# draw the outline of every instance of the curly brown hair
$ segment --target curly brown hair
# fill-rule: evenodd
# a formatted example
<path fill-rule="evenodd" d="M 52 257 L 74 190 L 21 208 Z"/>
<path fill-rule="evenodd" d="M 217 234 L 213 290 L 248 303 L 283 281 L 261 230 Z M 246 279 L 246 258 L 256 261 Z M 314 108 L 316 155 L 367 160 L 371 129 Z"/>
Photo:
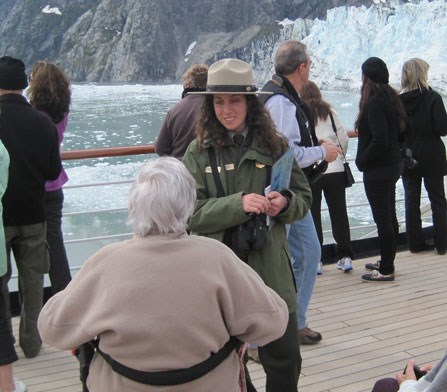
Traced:
<path fill-rule="evenodd" d="M 275 160 L 281 156 L 288 147 L 288 142 L 282 135 L 278 133 L 268 111 L 255 95 L 245 95 L 247 102 L 247 111 L 246 124 L 248 129 L 253 132 L 254 137 L 260 145 L 267 149 L 272 155 Z M 227 133 L 227 131 L 218 120 L 215 113 L 213 101 L 213 95 L 207 95 L 203 105 L 202 106 L 200 115 L 196 123 L 196 132 L 199 152 L 203 150 L 204 141 L 209 140 L 218 149 L 223 146 Z"/>
<path fill-rule="evenodd" d="M 64 118 L 64 114 L 69 112 L 69 108 L 71 101 L 71 93 L 70 80 L 60 67 L 53 63 L 42 61 L 38 61 L 31 67 L 30 82 L 27 92 L 27 96 L 29 97 L 31 105 L 37 109 L 46 112 L 52 119 L 54 123 L 58 123 Z"/>

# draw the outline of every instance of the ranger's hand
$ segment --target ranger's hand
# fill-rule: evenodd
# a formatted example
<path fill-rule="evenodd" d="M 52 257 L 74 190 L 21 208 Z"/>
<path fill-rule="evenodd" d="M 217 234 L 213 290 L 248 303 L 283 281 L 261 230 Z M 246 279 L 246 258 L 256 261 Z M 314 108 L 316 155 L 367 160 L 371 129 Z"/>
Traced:
<path fill-rule="evenodd" d="M 267 213 L 267 211 L 270 207 L 270 201 L 264 196 L 255 193 L 251 193 L 242 196 L 242 208 L 247 214 L 252 213 L 260 214 L 261 213 Z"/>
<path fill-rule="evenodd" d="M 287 206 L 288 202 L 287 198 L 279 193 L 280 192 L 272 191 L 267 196 L 267 197 L 270 202 L 270 206 L 267 211 L 266 214 L 273 217 L 277 215 Z"/>

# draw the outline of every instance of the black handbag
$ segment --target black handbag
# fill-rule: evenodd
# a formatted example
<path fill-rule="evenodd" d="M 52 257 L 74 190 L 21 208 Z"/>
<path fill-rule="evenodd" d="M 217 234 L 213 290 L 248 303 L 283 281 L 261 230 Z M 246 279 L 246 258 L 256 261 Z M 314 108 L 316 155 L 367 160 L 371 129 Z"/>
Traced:
<path fill-rule="evenodd" d="M 345 159 L 344 166 L 344 175 L 345 187 L 351 187 L 355 182 L 355 180 L 352 173 L 348 162 Z"/>
<path fill-rule="evenodd" d="M 345 155 L 342 147 L 338 138 L 337 131 L 333 117 L 332 113 L 330 111 L 329 114 L 331 121 L 333 130 L 336 136 L 339 143 L 339 145 L 341 149 L 344 161 L 343 165 L 344 167 L 344 177 L 345 187 L 347 188 L 352 186 L 355 182 L 355 180 Z"/>

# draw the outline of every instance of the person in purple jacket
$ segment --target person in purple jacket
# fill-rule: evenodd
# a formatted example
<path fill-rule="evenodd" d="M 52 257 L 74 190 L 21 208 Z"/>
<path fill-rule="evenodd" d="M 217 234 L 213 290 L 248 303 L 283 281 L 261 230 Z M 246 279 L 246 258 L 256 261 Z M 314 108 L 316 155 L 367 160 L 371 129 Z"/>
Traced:
<path fill-rule="evenodd" d="M 31 104 L 35 108 L 47 114 L 52 119 L 57 129 L 60 145 L 62 142 L 64 132 L 67 126 L 69 109 L 71 98 L 70 80 L 61 68 L 55 64 L 43 61 L 38 61 L 32 66 L 27 93 Z M 45 186 L 46 192 L 45 203 L 47 226 L 47 241 L 50 253 L 50 264 L 49 275 L 53 294 L 63 290 L 71 280 L 70 270 L 63 239 L 63 235 L 61 227 L 64 196 L 62 186 L 68 181 L 68 177 L 63 167 L 59 176 L 55 181 L 46 181 Z"/>

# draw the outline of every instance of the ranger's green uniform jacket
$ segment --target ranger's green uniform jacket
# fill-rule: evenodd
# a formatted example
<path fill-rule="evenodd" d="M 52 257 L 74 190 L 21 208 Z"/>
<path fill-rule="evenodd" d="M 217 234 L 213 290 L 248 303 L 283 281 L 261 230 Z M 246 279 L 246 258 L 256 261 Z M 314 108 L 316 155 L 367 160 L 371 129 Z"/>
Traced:
<path fill-rule="evenodd" d="M 241 198 L 243 194 L 254 193 L 264 195 L 267 173 L 266 166 L 274 163 L 270 152 L 261 146 L 255 137 L 249 133 L 246 138 L 248 145 L 239 154 L 239 149 L 229 137 L 221 149 L 215 149 L 218 169 L 226 196 L 218 198 L 216 187 L 209 162 L 207 149 L 211 147 L 210 141 L 205 141 L 203 152 L 199 154 L 196 140 L 190 144 L 183 158 L 183 162 L 195 179 L 197 184 L 197 200 L 194 212 L 189 223 L 189 228 L 192 233 L 209 237 L 223 242 L 225 230 L 249 220 L 249 216 L 243 211 Z M 289 200 L 289 206 L 274 219 L 275 223 L 267 233 L 266 243 L 263 249 L 250 251 L 246 254 L 239 256 L 244 260 L 259 274 L 266 284 L 279 294 L 286 302 L 291 313 L 296 311 L 296 288 L 290 261 L 290 256 L 287 243 L 285 224 L 293 222 L 304 217 L 310 208 L 312 200 L 311 192 L 307 180 L 294 160 L 289 191 L 285 190 Z"/>

